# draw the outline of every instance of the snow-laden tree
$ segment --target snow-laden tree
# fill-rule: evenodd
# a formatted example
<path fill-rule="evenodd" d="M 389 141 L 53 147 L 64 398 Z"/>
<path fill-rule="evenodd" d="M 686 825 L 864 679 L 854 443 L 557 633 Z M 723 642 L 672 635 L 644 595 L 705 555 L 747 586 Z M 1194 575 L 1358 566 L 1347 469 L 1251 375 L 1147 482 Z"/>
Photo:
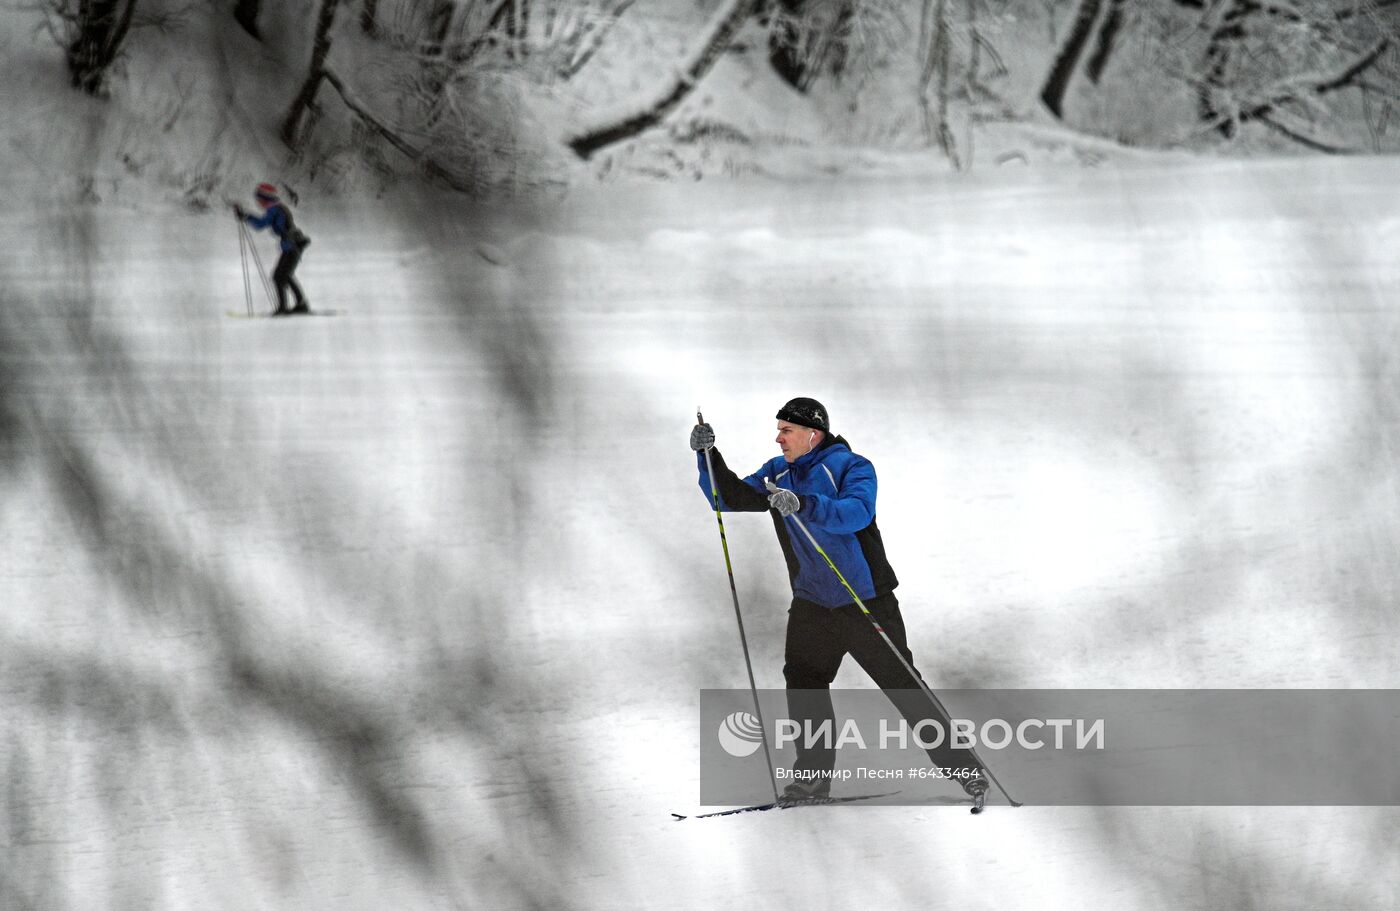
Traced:
<path fill-rule="evenodd" d="M 330 53 L 313 62 L 306 86 L 312 91 L 323 79 L 338 95 L 363 129 L 410 159 L 425 173 L 463 190 L 493 182 L 478 171 L 519 170 L 503 158 L 519 159 L 522 147 L 549 144 L 552 154 L 561 152 L 556 140 L 531 119 L 523 94 L 546 95 L 559 91 L 590 64 L 636 0 L 493 0 L 489 2 L 458 2 L 454 0 L 401 0 L 395 3 L 359 4 L 361 31 L 368 29 L 383 50 L 372 68 L 353 72 L 341 67 Z M 305 138 L 303 124 L 289 127 L 289 142 L 298 147 Z M 328 47 L 335 23 L 331 21 L 324 42 L 318 37 L 316 45 Z M 296 109 L 303 115 L 309 102 Z"/>
<path fill-rule="evenodd" d="M 658 124 L 679 105 L 695 86 L 709 71 L 753 12 L 755 0 L 725 0 L 716 10 L 686 56 L 649 92 L 618 107 L 598 113 L 568 140 L 569 147 L 581 158 L 587 158 L 604 147 L 629 138 Z"/>
<path fill-rule="evenodd" d="M 124 43 L 135 22 L 137 0 L 45 0 L 41 7 L 46 17 L 50 32 L 64 50 L 71 85 L 90 95 L 98 96 L 103 93 L 107 73 L 121 55 Z"/>
<path fill-rule="evenodd" d="M 1393 4 L 1368 0 L 1312 0 L 1303 4 L 1280 0 L 1221 0 L 1217 2 L 1179 0 L 1185 7 L 1199 7 L 1207 41 L 1194 81 L 1201 124 L 1228 138 L 1234 136 L 1243 123 L 1257 122 L 1295 141 L 1322 150 L 1337 150 L 1346 144 L 1345 127 L 1336 124 L 1338 95 L 1374 92 L 1389 102 L 1400 98 L 1400 62 L 1395 54 L 1396 22 L 1388 13 Z"/>
<path fill-rule="evenodd" d="M 769 61 L 775 72 L 799 91 L 807 91 L 815 79 L 824 74 L 839 76 L 844 70 L 854 35 L 854 17 L 860 8 L 869 9 L 888 5 L 877 2 L 858 5 L 852 0 L 773 0 L 767 15 L 769 38 Z"/>
<path fill-rule="evenodd" d="M 1041 85 L 1040 100 L 1054 117 L 1074 122 L 1067 109 L 1075 85 L 1147 95 L 1152 79 L 1173 79 L 1195 99 L 1196 132 L 1234 138 L 1245 124 L 1257 124 L 1315 150 L 1336 151 L 1359 147 L 1368 139 L 1373 150 L 1387 149 L 1385 133 L 1393 105 L 1400 102 L 1400 55 L 1397 50 L 1400 3 L 1392 0 L 1176 0 L 1159 4 L 1121 0 L 1077 0 L 1067 32 Z M 1085 122 L 1080 114 L 1079 125 L 1112 133 L 1114 124 Z M 1181 124 L 1182 135 L 1192 133 L 1191 124 Z M 1131 31 L 1132 42 L 1121 39 Z"/>
<path fill-rule="evenodd" d="M 147 28 L 170 31 L 179 27 L 192 13 L 193 4 L 139 4 L 137 0 L 39 0 L 27 7 L 41 14 L 50 35 L 63 51 L 71 85 L 96 98 L 105 95 L 113 67 L 121 60 L 130 35 L 138 29 Z"/>

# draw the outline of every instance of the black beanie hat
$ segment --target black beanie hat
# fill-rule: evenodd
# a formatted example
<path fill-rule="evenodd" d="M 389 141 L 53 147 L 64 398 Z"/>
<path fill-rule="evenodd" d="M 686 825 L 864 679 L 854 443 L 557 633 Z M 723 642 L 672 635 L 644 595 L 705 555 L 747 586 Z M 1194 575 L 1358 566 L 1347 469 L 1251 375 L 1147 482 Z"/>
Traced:
<path fill-rule="evenodd" d="M 829 433 L 830 427 L 827 411 L 821 403 L 811 398 L 799 397 L 791 400 L 777 412 L 776 418 L 791 423 Z"/>

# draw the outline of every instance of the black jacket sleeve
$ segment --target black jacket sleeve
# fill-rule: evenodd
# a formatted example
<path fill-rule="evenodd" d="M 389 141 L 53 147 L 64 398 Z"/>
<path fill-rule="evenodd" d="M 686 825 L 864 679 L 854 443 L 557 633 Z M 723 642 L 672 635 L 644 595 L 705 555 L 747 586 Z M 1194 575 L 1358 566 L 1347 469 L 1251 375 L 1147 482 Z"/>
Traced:
<path fill-rule="evenodd" d="M 712 448 L 710 452 L 714 467 L 715 478 L 720 496 L 722 507 L 725 511 L 741 511 L 758 512 L 767 511 L 769 507 L 767 495 L 756 490 L 741 479 L 729 468 L 720 452 L 717 448 Z M 705 453 L 697 453 L 701 487 L 707 499 L 711 498 L 711 491 L 705 463 Z"/>

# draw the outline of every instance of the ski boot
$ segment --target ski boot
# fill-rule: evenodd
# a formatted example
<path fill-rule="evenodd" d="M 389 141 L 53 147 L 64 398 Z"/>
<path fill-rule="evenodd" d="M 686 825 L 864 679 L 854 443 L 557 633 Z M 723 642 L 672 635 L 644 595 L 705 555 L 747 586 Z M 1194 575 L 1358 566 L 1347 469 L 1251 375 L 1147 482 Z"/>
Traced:
<path fill-rule="evenodd" d="M 794 780 L 786 786 L 779 800 L 779 804 L 790 805 L 803 802 L 824 800 L 830 798 L 831 781 L 829 777 L 803 780 Z"/>

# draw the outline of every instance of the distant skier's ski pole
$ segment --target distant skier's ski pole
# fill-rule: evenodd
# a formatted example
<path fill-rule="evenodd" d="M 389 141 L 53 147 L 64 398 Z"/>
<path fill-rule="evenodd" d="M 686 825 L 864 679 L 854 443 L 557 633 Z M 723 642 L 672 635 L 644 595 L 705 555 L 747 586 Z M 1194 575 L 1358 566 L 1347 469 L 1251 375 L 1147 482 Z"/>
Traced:
<path fill-rule="evenodd" d="M 254 314 L 250 277 L 248 263 L 248 243 L 245 226 L 240 215 L 238 219 L 240 254 L 247 312 L 250 319 Z"/>
<path fill-rule="evenodd" d="M 710 451 L 707 447 L 704 452 L 707 471 L 710 481 L 711 493 L 720 536 L 743 653 L 753 698 L 755 714 L 758 721 L 765 755 L 768 765 L 770 782 L 772 786 L 775 802 L 780 800 L 778 793 L 776 781 L 773 777 L 774 766 L 767 738 L 748 646 L 725 532 L 723 522 L 719 494 L 713 468 Z M 697 424 L 704 424 L 703 415 L 697 405 Z"/>
<path fill-rule="evenodd" d="M 255 264 L 270 306 L 275 308 L 276 304 L 273 289 L 254 241 L 245 222 L 240 219 L 239 223 L 242 236 L 247 247 L 252 253 Z"/>
<path fill-rule="evenodd" d="M 904 657 L 874 616 L 867 608 L 828 555 L 811 534 L 802 520 L 795 514 L 787 517 L 792 520 L 833 572 L 861 611 L 931 702 L 950 730 L 953 720 L 941 702 Z M 972 747 L 968 747 L 969 752 L 1012 806 L 1019 807 L 1021 803 L 1012 798 Z M 778 487 L 771 479 L 765 478 L 765 485 L 770 492 L 778 491 Z"/>

